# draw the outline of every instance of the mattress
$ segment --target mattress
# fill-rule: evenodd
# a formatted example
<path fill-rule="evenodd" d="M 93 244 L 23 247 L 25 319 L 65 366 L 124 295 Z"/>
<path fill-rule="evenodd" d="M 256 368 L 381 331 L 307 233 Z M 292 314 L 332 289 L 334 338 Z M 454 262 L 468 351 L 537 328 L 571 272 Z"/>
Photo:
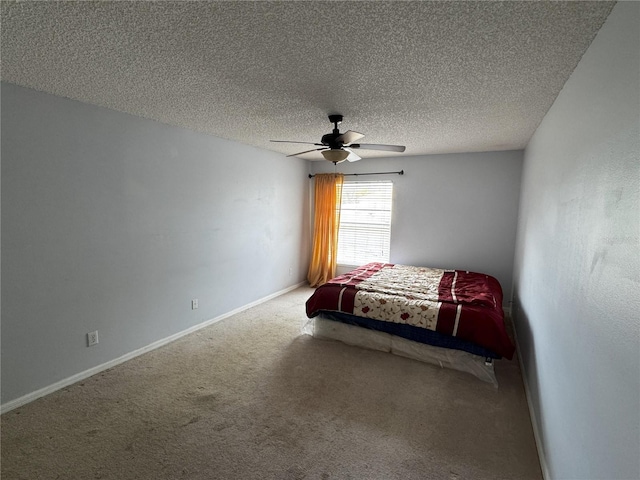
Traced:
<path fill-rule="evenodd" d="M 302 333 L 311 335 L 318 339 L 332 340 L 362 348 L 389 353 L 445 368 L 456 370 L 470 374 L 482 381 L 489 383 L 497 388 L 498 384 L 494 367 L 494 359 L 480 356 L 460 350 L 435 346 L 417 342 L 383 332 L 360 327 L 350 324 L 327 319 L 322 314 L 314 318 L 305 320 Z"/>

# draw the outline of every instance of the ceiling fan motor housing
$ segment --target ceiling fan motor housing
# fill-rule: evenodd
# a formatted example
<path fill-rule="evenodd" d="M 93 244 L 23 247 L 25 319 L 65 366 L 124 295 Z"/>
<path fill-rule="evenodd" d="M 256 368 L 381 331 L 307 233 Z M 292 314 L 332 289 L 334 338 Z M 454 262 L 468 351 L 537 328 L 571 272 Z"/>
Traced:
<path fill-rule="evenodd" d="M 338 124 L 342 122 L 343 116 L 339 114 L 333 114 L 328 116 L 330 122 L 334 124 L 334 128 L 332 133 L 326 134 L 321 138 L 321 143 L 328 146 L 332 149 L 339 149 L 343 147 L 343 143 L 335 140 L 341 135 L 338 128 Z"/>
<path fill-rule="evenodd" d="M 340 137 L 340 132 L 333 132 L 335 133 L 324 134 L 321 140 L 321 143 L 328 146 L 332 149 L 338 149 L 342 147 L 344 143 L 337 141 L 336 140 L 339 135 Z"/>

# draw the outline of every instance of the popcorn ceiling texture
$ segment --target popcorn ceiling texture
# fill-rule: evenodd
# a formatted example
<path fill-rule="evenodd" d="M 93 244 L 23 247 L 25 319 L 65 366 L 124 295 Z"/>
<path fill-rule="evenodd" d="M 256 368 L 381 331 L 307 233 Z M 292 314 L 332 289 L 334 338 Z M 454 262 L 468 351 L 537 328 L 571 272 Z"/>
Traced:
<path fill-rule="evenodd" d="M 305 149 L 298 145 L 269 143 L 270 139 L 316 142 L 332 129 L 326 114 L 340 113 L 346 116 L 340 131 L 351 129 L 367 134 L 362 142 L 406 144 L 406 155 L 516 149 L 524 147 L 610 12 L 614 2 L 79 2 L 2 2 L 2 80 L 58 95 L 288 154 Z M 363 157 L 390 155 L 382 152 L 361 151 Z M 303 157 L 320 160 L 318 152 Z"/>

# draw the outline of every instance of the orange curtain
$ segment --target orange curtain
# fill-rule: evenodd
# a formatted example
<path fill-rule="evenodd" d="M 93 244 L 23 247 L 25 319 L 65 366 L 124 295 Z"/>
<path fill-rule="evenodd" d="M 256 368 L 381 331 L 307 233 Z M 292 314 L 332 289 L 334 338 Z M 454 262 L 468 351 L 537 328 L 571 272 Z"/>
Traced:
<path fill-rule="evenodd" d="M 313 244 L 312 255 L 307 279 L 312 287 L 317 287 L 335 276 L 337 255 L 338 233 L 340 221 L 340 209 L 342 189 L 344 175 L 336 173 L 337 174 L 315 174 L 315 199 Z"/>

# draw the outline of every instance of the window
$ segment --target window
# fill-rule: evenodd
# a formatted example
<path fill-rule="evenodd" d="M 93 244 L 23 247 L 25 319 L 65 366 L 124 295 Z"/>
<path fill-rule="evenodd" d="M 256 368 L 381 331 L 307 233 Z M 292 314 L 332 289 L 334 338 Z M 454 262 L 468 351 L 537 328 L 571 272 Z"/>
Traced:
<path fill-rule="evenodd" d="M 338 246 L 337 263 L 343 265 L 352 265 L 357 266 L 371 262 L 388 262 L 390 254 L 390 238 L 393 183 L 389 181 L 373 181 L 371 182 L 344 182 L 342 189 L 342 196 Z"/>

